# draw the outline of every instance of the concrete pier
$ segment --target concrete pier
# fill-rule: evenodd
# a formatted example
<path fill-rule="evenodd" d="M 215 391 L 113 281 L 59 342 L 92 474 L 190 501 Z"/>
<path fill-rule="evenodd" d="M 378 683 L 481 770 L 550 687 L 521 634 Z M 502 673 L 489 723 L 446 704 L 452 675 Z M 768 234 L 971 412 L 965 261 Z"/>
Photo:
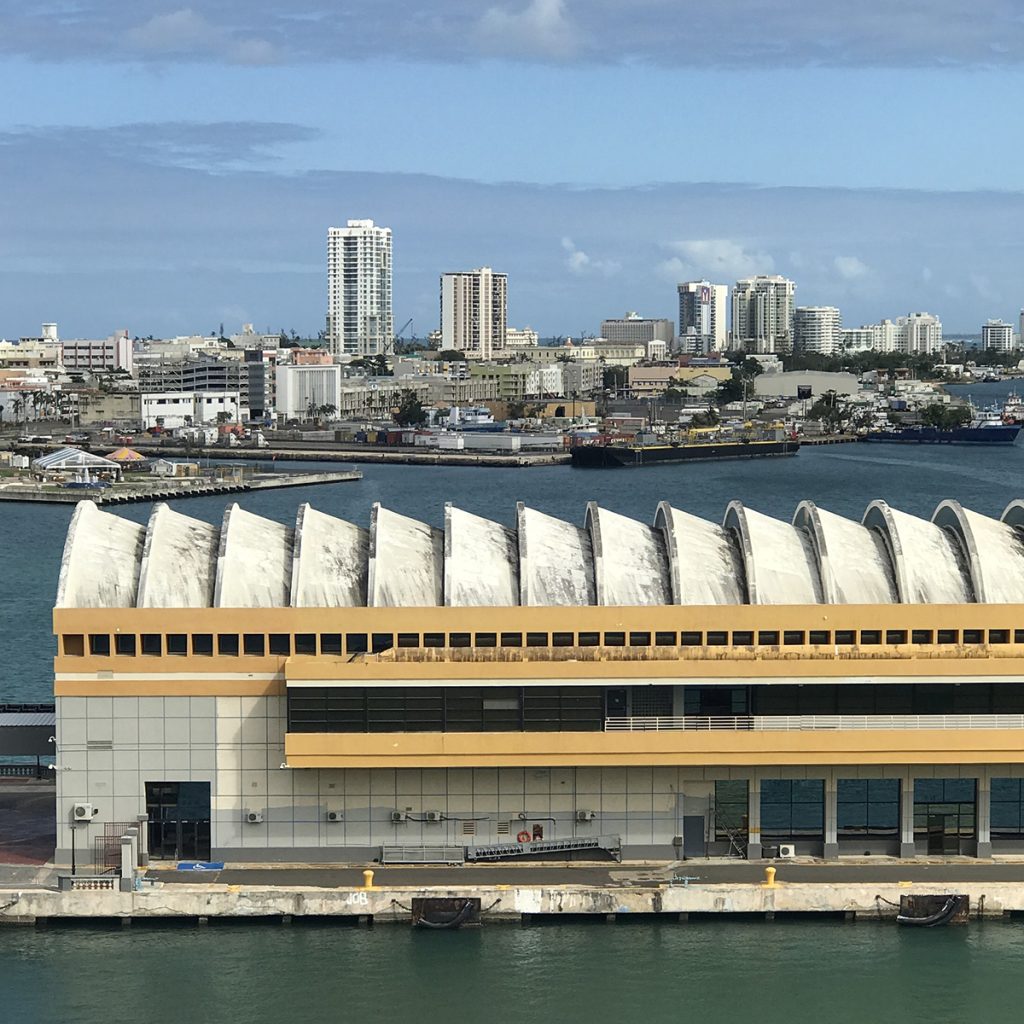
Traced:
<path fill-rule="evenodd" d="M 208 884 L 143 884 L 143 888 L 125 893 L 116 889 L 58 892 L 48 890 L 0 891 L 0 924 L 23 924 L 54 919 L 190 918 L 201 924 L 220 918 L 273 918 L 295 922 L 303 918 L 349 918 L 351 923 L 410 923 L 413 898 L 480 899 L 481 921 L 527 923 L 540 917 L 569 919 L 588 916 L 614 922 L 628 915 L 691 923 L 708 917 L 782 919 L 789 915 L 823 915 L 846 920 L 891 920 L 897 915 L 901 895 L 945 895 L 961 891 L 970 897 L 970 918 L 999 918 L 1024 911 L 1024 883 L 787 883 L 779 880 L 773 884 L 664 884 L 627 886 L 517 885 L 345 888 L 330 889 L 298 886 L 239 886 Z"/>
<path fill-rule="evenodd" d="M 259 475 L 244 480 L 174 479 L 149 478 L 140 483 L 132 481 L 107 488 L 87 489 L 34 484 L 6 483 L 0 487 L 0 501 L 54 504 L 74 504 L 87 499 L 104 506 L 228 494 L 280 488 L 309 486 L 356 481 L 363 477 L 359 470 L 306 473 L 283 473 Z"/>

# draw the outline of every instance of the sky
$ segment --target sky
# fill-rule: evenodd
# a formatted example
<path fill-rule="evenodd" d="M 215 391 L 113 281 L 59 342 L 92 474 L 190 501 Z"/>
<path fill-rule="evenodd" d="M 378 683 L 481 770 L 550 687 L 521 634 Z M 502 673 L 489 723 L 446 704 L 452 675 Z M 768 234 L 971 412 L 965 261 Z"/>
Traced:
<path fill-rule="evenodd" d="M 924 310 L 940 315 L 948 332 L 977 332 L 988 317 L 1016 321 L 1024 299 L 1024 151 L 1024 8 L 1012 0 L 862 0 L 853 8 L 827 0 L 440 0 L 417 4 L 402 0 L 0 0 L 0 338 L 36 334 L 42 322 L 57 321 L 62 337 L 103 337 L 120 328 L 155 337 L 238 329 L 242 323 L 315 335 L 325 322 L 327 226 L 367 217 L 394 229 L 394 324 L 422 337 L 438 324 L 439 273 L 487 265 L 509 274 L 509 323 L 574 337 L 630 310 L 675 319 L 677 281 L 704 278 L 723 283 L 761 272 L 793 277 L 799 305 L 838 305 L 848 326 Z"/>

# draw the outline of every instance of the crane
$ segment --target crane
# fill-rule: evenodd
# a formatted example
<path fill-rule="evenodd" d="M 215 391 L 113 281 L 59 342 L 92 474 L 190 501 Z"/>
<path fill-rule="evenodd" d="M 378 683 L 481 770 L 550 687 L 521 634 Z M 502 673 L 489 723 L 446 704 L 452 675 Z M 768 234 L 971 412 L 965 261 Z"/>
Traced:
<path fill-rule="evenodd" d="M 409 318 L 399 331 L 394 334 L 389 346 L 389 354 L 394 354 L 396 343 L 400 340 L 405 332 L 413 323 L 413 318 Z"/>

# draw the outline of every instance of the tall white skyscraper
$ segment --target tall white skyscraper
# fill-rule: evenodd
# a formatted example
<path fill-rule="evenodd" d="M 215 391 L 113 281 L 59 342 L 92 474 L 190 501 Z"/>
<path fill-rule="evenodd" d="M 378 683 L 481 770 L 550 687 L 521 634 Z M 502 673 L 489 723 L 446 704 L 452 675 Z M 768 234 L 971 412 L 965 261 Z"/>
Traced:
<path fill-rule="evenodd" d="M 679 301 L 678 331 L 682 352 L 704 354 L 714 351 L 725 351 L 728 342 L 727 325 L 727 310 L 728 286 L 702 281 L 681 283 L 677 286 Z"/>
<path fill-rule="evenodd" d="M 469 271 L 446 273 L 441 276 L 441 349 L 462 351 L 470 358 L 487 360 L 504 349 L 506 341 L 507 319 L 507 274 L 495 273 L 489 266 Z"/>
<path fill-rule="evenodd" d="M 785 353 L 792 352 L 792 336 L 796 286 L 794 282 L 779 275 L 770 275 L 738 280 L 734 287 L 732 297 L 732 347 L 758 354 Z"/>
<path fill-rule="evenodd" d="M 332 355 L 378 355 L 387 351 L 393 339 L 392 288 L 392 236 L 390 228 L 376 226 L 372 220 L 349 220 L 344 228 L 331 227 L 328 231 L 328 291 L 327 340 Z"/>
<path fill-rule="evenodd" d="M 797 307 L 794 314 L 793 351 L 808 354 L 833 355 L 839 351 L 842 343 L 842 321 L 839 309 L 831 306 Z"/>

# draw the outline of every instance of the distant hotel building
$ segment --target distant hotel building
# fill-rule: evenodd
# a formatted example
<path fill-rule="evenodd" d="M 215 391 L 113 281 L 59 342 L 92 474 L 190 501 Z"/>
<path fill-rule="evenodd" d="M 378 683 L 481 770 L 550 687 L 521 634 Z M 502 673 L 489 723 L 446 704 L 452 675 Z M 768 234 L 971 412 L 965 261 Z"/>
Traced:
<path fill-rule="evenodd" d="M 642 318 L 635 312 L 628 312 L 622 319 L 605 319 L 601 325 L 601 337 L 607 341 L 616 344 L 631 344 L 649 346 L 651 342 L 664 342 L 666 346 L 672 342 L 674 330 L 672 322 L 667 319 Z"/>
<path fill-rule="evenodd" d="M 797 307 L 794 316 L 793 347 L 795 352 L 806 354 L 834 355 L 839 349 L 842 339 L 842 323 L 840 309 L 830 306 Z"/>
<path fill-rule="evenodd" d="M 446 273 L 441 276 L 441 349 L 464 352 L 469 358 L 488 360 L 505 348 L 507 328 L 507 274 L 495 273 L 490 267 L 482 267 L 471 271 Z"/>
<path fill-rule="evenodd" d="M 728 289 L 726 285 L 712 284 L 706 281 L 680 283 L 678 287 L 679 305 L 679 336 L 682 352 L 694 354 L 706 354 L 713 351 L 725 351 L 728 341 L 727 314 Z"/>
<path fill-rule="evenodd" d="M 393 339 L 392 288 L 392 237 L 390 228 L 375 226 L 373 220 L 349 220 L 345 228 L 328 228 L 328 288 L 327 341 L 333 355 L 376 355 L 385 353 Z"/>
<path fill-rule="evenodd" d="M 1012 325 L 1000 320 L 988 320 L 982 328 L 982 348 L 986 350 L 992 350 L 1005 353 L 1013 351 L 1017 345 Z"/>
<path fill-rule="evenodd" d="M 779 275 L 762 276 L 736 281 L 732 296 L 732 347 L 760 354 L 787 354 L 793 349 L 793 324 L 796 286 L 794 282 Z"/>

